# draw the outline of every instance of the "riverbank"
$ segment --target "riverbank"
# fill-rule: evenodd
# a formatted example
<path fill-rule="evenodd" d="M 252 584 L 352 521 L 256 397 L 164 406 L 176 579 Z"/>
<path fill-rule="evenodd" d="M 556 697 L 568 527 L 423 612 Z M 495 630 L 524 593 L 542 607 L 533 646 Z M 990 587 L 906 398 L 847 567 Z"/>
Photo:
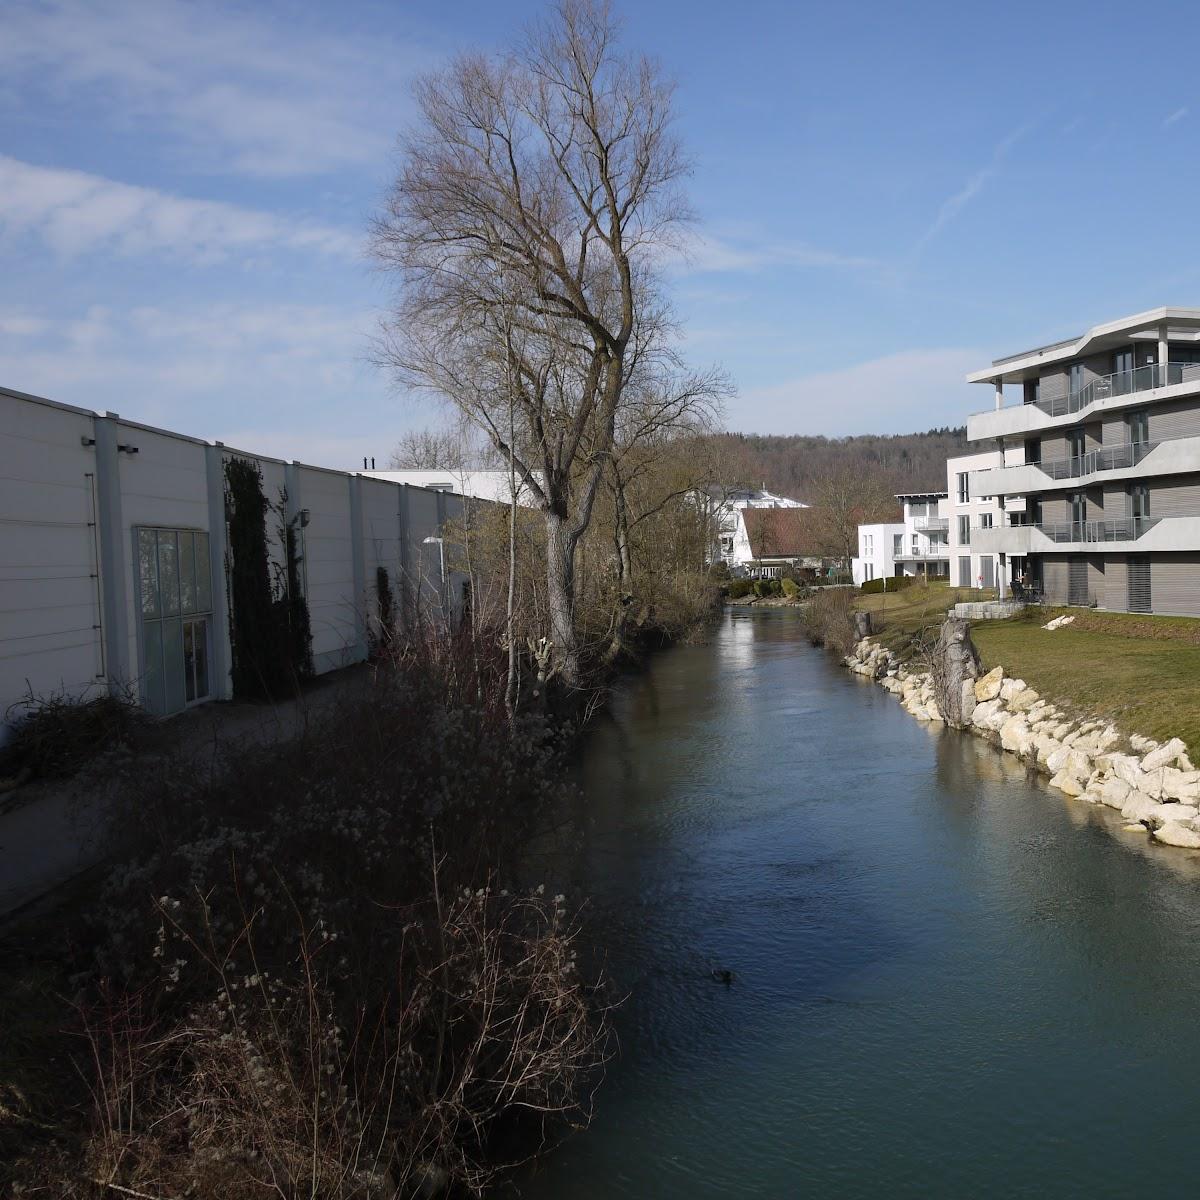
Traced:
<path fill-rule="evenodd" d="M 1112 720 L 1098 716 L 1079 716 L 1040 694 L 1023 679 L 1009 675 L 999 663 L 980 677 L 962 683 L 960 727 L 988 740 L 1049 778 L 1050 785 L 1068 796 L 1116 810 L 1128 823 L 1127 832 L 1144 832 L 1165 845 L 1200 850 L 1200 774 L 1191 761 L 1186 743 L 1178 737 L 1157 740 L 1124 731 Z M 899 698 L 904 709 L 918 720 L 942 724 L 947 718 L 937 697 L 934 663 L 926 656 L 906 661 L 875 637 L 860 639 L 843 662 L 853 673 L 868 677 Z"/>

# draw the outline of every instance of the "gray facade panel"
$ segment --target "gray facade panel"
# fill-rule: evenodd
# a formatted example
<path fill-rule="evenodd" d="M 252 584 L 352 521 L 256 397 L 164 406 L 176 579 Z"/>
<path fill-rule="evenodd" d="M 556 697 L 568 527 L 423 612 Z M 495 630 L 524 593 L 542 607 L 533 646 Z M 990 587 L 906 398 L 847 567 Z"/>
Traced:
<path fill-rule="evenodd" d="M 1149 437 L 1152 442 L 1188 437 L 1200 436 L 1200 397 L 1186 400 L 1172 402 L 1151 407 L 1149 411 Z"/>
<path fill-rule="evenodd" d="M 1152 612 L 1191 615 L 1200 615 L 1200 554 L 1172 554 L 1168 555 L 1152 555 L 1150 563 Z"/>
<path fill-rule="evenodd" d="M 1055 556 L 1047 555 L 1042 557 L 1042 581 L 1045 600 L 1049 604 L 1063 605 L 1067 602 L 1068 586 L 1068 558 L 1064 556 Z"/>
<path fill-rule="evenodd" d="M 1040 398 L 1043 402 L 1066 396 L 1068 391 L 1068 374 L 1066 368 L 1061 365 L 1044 369 L 1040 375 Z"/>
<path fill-rule="evenodd" d="M 1128 606 L 1128 590 L 1126 557 L 1122 555 L 1106 555 L 1104 590 L 1100 599 L 1104 607 L 1113 611 L 1125 611 Z"/>
<path fill-rule="evenodd" d="M 1153 479 L 1149 480 L 1150 504 L 1150 516 L 1155 517 L 1169 517 L 1200 516 L 1200 475 L 1182 475 L 1173 478 Z"/>

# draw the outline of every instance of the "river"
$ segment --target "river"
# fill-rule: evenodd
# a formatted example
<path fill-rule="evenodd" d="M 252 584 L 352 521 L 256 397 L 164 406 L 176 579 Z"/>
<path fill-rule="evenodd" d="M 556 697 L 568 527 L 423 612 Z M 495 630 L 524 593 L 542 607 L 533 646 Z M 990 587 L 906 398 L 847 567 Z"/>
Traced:
<path fill-rule="evenodd" d="M 568 885 L 591 897 L 593 926 L 608 949 L 608 973 L 627 997 L 616 1018 L 621 1047 L 599 1092 L 596 1119 L 519 1183 L 525 1200 L 691 1200 L 701 1197 L 955 1198 L 1192 1196 L 1200 1166 L 1200 875 L 1195 857 L 1107 827 L 1107 814 L 1052 792 L 982 740 L 918 723 L 881 689 L 848 673 L 802 638 L 793 612 L 727 614 L 709 644 L 671 649 L 622 689 L 586 749 Z M 712 966 L 734 971 L 729 987 L 711 979 Z"/>

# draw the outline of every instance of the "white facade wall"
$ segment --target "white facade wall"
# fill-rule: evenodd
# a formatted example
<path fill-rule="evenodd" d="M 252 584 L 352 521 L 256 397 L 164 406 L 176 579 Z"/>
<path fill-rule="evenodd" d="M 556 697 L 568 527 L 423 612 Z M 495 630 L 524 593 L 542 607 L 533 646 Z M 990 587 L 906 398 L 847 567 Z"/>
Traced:
<path fill-rule="evenodd" d="M 873 579 L 891 577 L 896 573 L 894 552 L 895 536 L 904 536 L 905 526 L 901 523 L 883 523 L 858 526 L 858 556 L 852 560 L 852 574 L 855 585 L 860 585 Z"/>
<path fill-rule="evenodd" d="M 283 522 L 297 527 L 311 624 L 314 667 L 319 673 L 365 659 L 371 620 L 377 620 L 376 567 L 387 568 L 400 622 L 406 583 L 418 591 L 428 611 L 441 614 L 440 546 L 423 544 L 462 514 L 461 496 L 272 459 L 0 388 L 0 735 L 8 719 L 19 719 L 23 698 L 61 692 L 77 698 L 142 687 L 146 672 L 137 529 L 198 531 L 208 535 L 212 603 L 207 658 L 210 699 L 230 697 L 230 645 L 225 574 L 224 463 L 235 456 L 257 463 L 269 506 L 266 523 L 271 572 L 281 579 L 285 563 Z M 464 576 L 449 573 L 445 590 L 452 614 L 459 610 Z"/>
<path fill-rule="evenodd" d="M 997 497 L 980 498 L 972 494 L 970 488 L 970 472 L 1008 465 L 1020 465 L 1013 459 L 1014 453 L 1023 461 L 1023 449 L 1008 452 L 1007 463 L 1002 452 L 998 449 L 947 459 L 947 497 L 942 503 L 942 511 L 949 521 L 950 563 L 950 580 L 953 585 L 967 587 L 998 586 L 1001 576 L 1000 556 L 980 547 L 977 531 L 987 528 L 997 528 L 1007 524 L 1012 511 L 1023 510 L 1023 504 L 1006 511 Z M 966 500 L 961 498 L 966 486 Z"/>
<path fill-rule="evenodd" d="M 99 618 L 100 587 L 95 509 L 95 455 L 91 446 L 94 413 L 69 407 L 35 405 L 0 391 L 0 591 L 0 718 L 29 691 L 40 696 L 62 690 L 76 696 L 104 686 L 104 653 Z"/>

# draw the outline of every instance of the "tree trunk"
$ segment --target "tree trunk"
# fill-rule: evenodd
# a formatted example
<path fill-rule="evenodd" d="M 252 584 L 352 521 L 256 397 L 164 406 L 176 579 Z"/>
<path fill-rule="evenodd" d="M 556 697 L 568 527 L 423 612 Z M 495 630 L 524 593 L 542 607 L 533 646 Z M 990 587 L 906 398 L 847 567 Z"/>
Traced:
<path fill-rule="evenodd" d="M 606 652 L 606 662 L 614 662 L 625 652 L 627 631 L 634 608 L 632 589 L 632 559 L 629 535 L 628 514 L 623 487 L 618 481 L 614 493 L 614 540 L 618 564 L 618 607 L 609 646 Z"/>
<path fill-rule="evenodd" d="M 550 637 L 553 644 L 556 672 L 568 688 L 578 687 L 580 680 L 578 646 L 575 623 L 574 561 L 576 538 L 571 535 L 562 517 L 551 511 L 546 514 L 547 538 L 547 585 L 550 625 Z"/>

